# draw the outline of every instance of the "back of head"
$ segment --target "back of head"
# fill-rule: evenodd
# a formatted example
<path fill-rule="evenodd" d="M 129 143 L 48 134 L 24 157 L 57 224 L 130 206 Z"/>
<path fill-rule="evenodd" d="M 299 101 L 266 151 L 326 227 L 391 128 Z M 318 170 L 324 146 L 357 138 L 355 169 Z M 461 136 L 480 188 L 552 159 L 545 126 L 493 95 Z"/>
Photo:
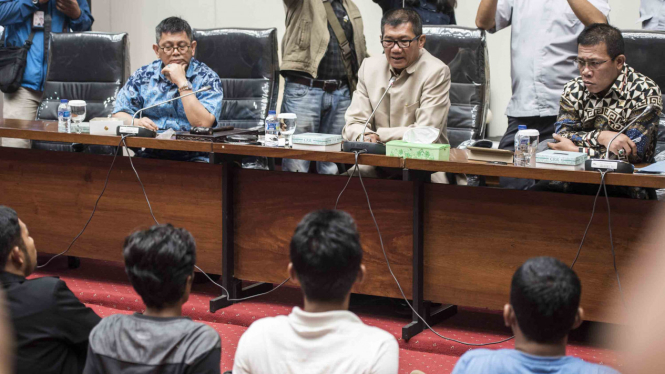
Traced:
<path fill-rule="evenodd" d="M 196 247 L 194 239 L 187 230 L 168 225 L 156 225 L 147 230 L 137 231 L 126 238 L 123 252 L 126 270 L 129 279 L 137 293 L 141 296 L 146 306 L 159 309 L 174 305 L 182 299 L 186 289 L 187 277 L 193 275 L 194 266 L 196 261 Z"/>
<path fill-rule="evenodd" d="M 419 36 L 422 35 L 422 21 L 420 15 L 415 10 L 407 8 L 395 8 L 385 13 L 382 18 L 381 23 L 381 31 L 383 36 L 385 30 L 385 26 L 396 27 L 409 22 L 412 26 L 412 30 L 415 36 Z"/>
<path fill-rule="evenodd" d="M 190 41 L 192 40 L 192 29 L 188 22 L 179 17 L 168 17 L 160 22 L 155 28 L 156 36 L 156 41 L 158 45 L 163 33 L 174 34 L 182 32 L 185 32 Z"/>
<path fill-rule="evenodd" d="M 354 221 L 348 213 L 335 210 L 321 210 L 307 214 L 297 227 L 290 243 L 290 258 L 307 300 L 322 302 L 340 302 L 344 300 L 358 276 L 363 254 L 358 232 Z"/>
<path fill-rule="evenodd" d="M 562 262 L 550 257 L 536 257 L 528 260 L 516 271 L 512 279 L 510 301 L 520 329 L 527 339 L 539 343 L 559 343 L 570 331 L 574 323 L 580 302 L 581 290 L 581 284 L 576 274 Z"/>
<path fill-rule="evenodd" d="M 4 270 L 11 249 L 17 246 L 21 248 L 23 247 L 23 243 L 19 221 L 16 211 L 6 206 L 0 206 L 0 272 Z"/>
<path fill-rule="evenodd" d="M 589 47 L 598 45 L 604 43 L 607 49 L 607 53 L 610 58 L 613 59 L 625 53 L 624 39 L 619 29 L 610 25 L 603 23 L 596 23 L 586 27 L 580 35 L 577 40 L 578 45 Z"/>

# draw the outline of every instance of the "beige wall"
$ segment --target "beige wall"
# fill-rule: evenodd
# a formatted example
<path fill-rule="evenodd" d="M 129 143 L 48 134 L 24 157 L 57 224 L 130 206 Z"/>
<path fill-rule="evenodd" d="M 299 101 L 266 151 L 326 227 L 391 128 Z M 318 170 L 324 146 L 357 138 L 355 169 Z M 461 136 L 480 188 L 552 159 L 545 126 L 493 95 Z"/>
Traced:
<path fill-rule="evenodd" d="M 131 61 L 133 70 L 156 59 L 151 47 L 154 42 L 154 27 L 164 18 L 175 14 L 187 19 L 194 28 L 238 27 L 259 28 L 278 27 L 280 41 L 283 34 L 285 14 L 282 1 L 276 0 L 93 0 L 93 14 L 95 21 L 93 29 L 97 31 L 129 32 L 131 42 Z M 507 122 L 504 112 L 511 94 L 510 65 L 510 30 L 504 30 L 494 35 L 488 35 L 488 40 L 491 71 L 491 107 L 493 118 L 489 128 L 489 136 L 501 136 L 505 130 Z M 363 15 L 369 52 L 373 55 L 382 53 L 379 42 L 381 9 L 370 0 L 354 0 Z M 637 23 L 639 6 L 639 0 L 609 0 L 612 10 L 610 15 L 611 23 L 623 29 L 635 29 L 640 27 Z M 457 17 L 458 23 L 463 26 L 475 26 L 475 16 L 480 0 L 458 0 Z"/>

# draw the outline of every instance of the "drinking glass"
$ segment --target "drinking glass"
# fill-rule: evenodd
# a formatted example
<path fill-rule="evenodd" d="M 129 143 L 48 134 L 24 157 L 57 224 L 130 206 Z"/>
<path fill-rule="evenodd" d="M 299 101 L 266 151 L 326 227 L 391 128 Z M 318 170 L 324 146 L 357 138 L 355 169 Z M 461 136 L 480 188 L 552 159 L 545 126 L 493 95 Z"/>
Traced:
<path fill-rule="evenodd" d="M 296 114 L 292 113 L 280 113 L 278 116 L 280 134 L 284 135 L 285 143 L 285 148 L 292 148 L 292 137 L 296 129 L 297 124 L 296 123 L 297 118 Z"/>
<path fill-rule="evenodd" d="M 81 128 L 81 122 L 83 122 L 86 116 L 86 102 L 82 100 L 73 100 L 69 102 L 71 113 L 71 122 L 72 130 L 80 134 L 82 129 Z"/>

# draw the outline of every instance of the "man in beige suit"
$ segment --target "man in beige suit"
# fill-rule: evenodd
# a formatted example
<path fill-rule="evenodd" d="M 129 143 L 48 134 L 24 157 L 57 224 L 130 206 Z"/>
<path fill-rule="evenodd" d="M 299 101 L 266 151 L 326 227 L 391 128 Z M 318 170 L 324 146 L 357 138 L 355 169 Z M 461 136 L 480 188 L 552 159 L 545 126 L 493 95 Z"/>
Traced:
<path fill-rule="evenodd" d="M 365 123 L 383 95 L 392 77 L 396 77 L 395 82 L 368 125 L 364 141 L 371 142 L 387 142 L 391 140 L 401 140 L 405 132 L 410 128 L 428 126 L 439 130 L 438 143 L 448 143 L 446 132 L 447 118 L 450 106 L 449 93 L 451 82 L 450 70 L 442 61 L 432 55 L 424 49 L 426 36 L 422 34 L 422 23 L 419 14 L 410 9 L 395 9 L 386 13 L 382 20 L 382 44 L 386 55 L 366 58 L 360 68 L 358 75 L 358 85 L 345 116 L 346 124 L 343 130 L 343 137 L 349 141 L 359 141 Z"/>

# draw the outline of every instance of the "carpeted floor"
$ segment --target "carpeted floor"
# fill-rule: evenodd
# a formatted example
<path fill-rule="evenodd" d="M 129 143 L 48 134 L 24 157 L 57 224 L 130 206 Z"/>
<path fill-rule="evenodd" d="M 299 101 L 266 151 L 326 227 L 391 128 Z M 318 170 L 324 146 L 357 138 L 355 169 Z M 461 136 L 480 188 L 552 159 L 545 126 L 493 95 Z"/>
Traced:
<path fill-rule="evenodd" d="M 300 289 L 285 286 L 270 294 L 211 313 L 208 307 L 210 299 L 221 295 L 223 291 L 207 281 L 194 286 L 190 299 L 183 309 L 183 314 L 195 320 L 208 324 L 218 331 L 222 339 L 222 371 L 231 370 L 238 341 L 242 334 L 253 321 L 265 317 L 288 314 L 293 307 L 302 303 Z M 428 330 L 407 342 L 401 339 L 401 327 L 409 322 L 409 314 L 402 302 L 396 300 L 362 297 L 353 297 L 351 309 L 358 314 L 364 323 L 384 329 L 394 335 L 398 339 L 400 347 L 400 374 L 418 369 L 428 373 L 450 373 L 459 357 L 465 352 L 475 348 L 441 339 Z M 81 301 L 91 307 L 103 318 L 113 314 L 142 312 L 144 305 L 127 280 L 122 263 L 117 263 L 82 259 L 80 269 L 68 269 L 66 258 L 57 258 L 46 268 L 35 273 L 32 277 L 57 276 L 64 280 Z M 500 312 L 461 308 L 457 314 L 434 328 L 438 333 L 450 338 L 477 344 L 501 340 L 510 336 L 510 330 L 504 326 Z M 602 340 L 598 340 L 599 331 L 612 327 L 600 324 L 587 323 L 572 334 L 567 353 L 591 362 L 600 363 L 621 369 L 623 361 L 622 355 L 607 348 Z M 513 341 L 487 347 L 491 349 L 513 348 Z"/>

